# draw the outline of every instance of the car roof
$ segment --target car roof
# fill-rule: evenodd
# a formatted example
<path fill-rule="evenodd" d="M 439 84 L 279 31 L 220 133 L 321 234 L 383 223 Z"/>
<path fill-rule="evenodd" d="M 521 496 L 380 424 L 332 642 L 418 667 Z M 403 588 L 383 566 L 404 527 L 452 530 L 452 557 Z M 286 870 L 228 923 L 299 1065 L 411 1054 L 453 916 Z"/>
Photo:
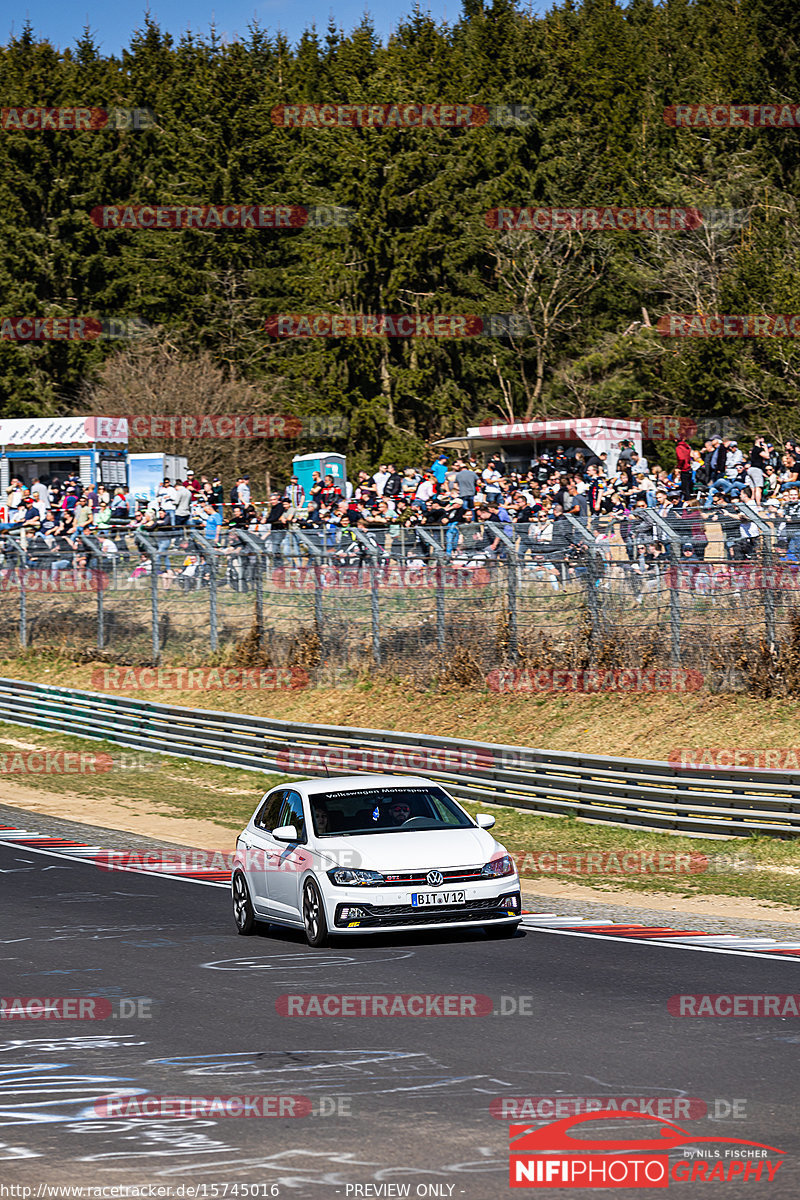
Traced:
<path fill-rule="evenodd" d="M 373 790 L 377 788 L 392 788 L 400 786 L 438 786 L 435 781 L 419 776 L 391 774 L 374 774 L 372 775 L 360 775 L 330 776 L 296 782 L 293 786 L 303 791 L 308 796 L 324 792 L 367 790 Z"/>

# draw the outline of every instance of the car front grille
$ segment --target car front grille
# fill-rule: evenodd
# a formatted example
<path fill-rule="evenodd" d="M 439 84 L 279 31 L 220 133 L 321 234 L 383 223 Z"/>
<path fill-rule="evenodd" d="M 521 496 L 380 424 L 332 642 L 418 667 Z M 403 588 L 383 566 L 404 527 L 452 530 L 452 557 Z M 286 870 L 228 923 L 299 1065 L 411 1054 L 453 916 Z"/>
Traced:
<path fill-rule="evenodd" d="M 430 870 L 438 870 L 436 867 L 418 871 L 389 874 L 384 875 L 385 882 L 383 886 L 389 886 L 394 887 L 399 886 L 416 885 L 427 886 L 427 875 Z M 475 867 L 447 870 L 442 870 L 443 883 L 469 882 L 485 878 L 482 874 L 483 867 Z"/>

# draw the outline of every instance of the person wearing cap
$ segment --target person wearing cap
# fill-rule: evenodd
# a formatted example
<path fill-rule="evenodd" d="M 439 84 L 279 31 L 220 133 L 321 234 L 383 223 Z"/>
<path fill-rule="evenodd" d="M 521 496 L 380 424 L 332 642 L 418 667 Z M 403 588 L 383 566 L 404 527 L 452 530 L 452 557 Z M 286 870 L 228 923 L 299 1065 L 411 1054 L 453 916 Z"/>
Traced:
<path fill-rule="evenodd" d="M 730 480 L 736 480 L 739 466 L 745 461 L 745 457 L 738 445 L 737 439 L 728 439 L 725 469 L 725 475 Z"/>
<path fill-rule="evenodd" d="M 285 489 L 283 494 L 284 498 L 288 500 L 291 508 L 296 512 L 305 507 L 305 492 L 300 483 L 297 475 L 292 475 L 289 483 Z"/>
<path fill-rule="evenodd" d="M 712 450 L 709 461 L 709 482 L 713 484 L 716 480 L 725 476 L 728 452 L 730 444 L 730 439 L 726 437 L 721 439 L 717 434 L 711 438 Z"/>
<path fill-rule="evenodd" d="M 184 483 L 191 493 L 192 499 L 196 499 L 202 495 L 203 489 L 203 481 L 198 480 L 193 471 L 187 470 L 185 473 Z"/>
<path fill-rule="evenodd" d="M 448 456 L 443 453 L 437 457 L 431 467 L 431 473 L 435 481 L 437 488 L 441 488 L 444 483 L 447 473 Z"/>
<path fill-rule="evenodd" d="M 219 476 L 214 476 L 211 482 L 211 501 L 222 518 L 224 515 L 224 488 Z"/>

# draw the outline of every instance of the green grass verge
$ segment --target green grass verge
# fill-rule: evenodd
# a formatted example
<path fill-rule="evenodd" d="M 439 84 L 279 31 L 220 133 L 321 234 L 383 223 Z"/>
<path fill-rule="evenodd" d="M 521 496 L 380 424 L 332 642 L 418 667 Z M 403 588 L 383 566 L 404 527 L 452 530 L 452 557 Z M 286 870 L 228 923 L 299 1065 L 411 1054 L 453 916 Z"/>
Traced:
<path fill-rule="evenodd" d="M 493 833 L 514 855 L 536 855 L 540 870 L 535 870 L 533 860 L 520 860 L 523 881 L 535 886 L 536 880 L 551 879 L 583 884 L 611 892 L 620 890 L 687 897 L 721 895 L 800 907 L 800 840 L 762 837 L 707 840 L 584 823 L 570 817 L 554 818 L 489 804 L 484 808 L 497 818 Z M 24 726 L 0 724 L 0 752 L 6 779 L 20 786 L 65 795 L 64 816 L 68 818 L 70 794 L 157 809 L 162 815 L 210 821 L 234 832 L 247 822 L 264 790 L 297 777 L 203 764 L 188 759 L 133 751 L 106 741 L 94 741 Z M 13 772 L 14 757 L 34 750 L 109 755 L 115 768 L 88 774 L 50 772 L 36 775 Z M 651 867 L 630 873 L 624 855 L 664 855 L 660 860 L 644 860 Z M 103 825 L 103 808 L 99 804 L 95 824 Z M 482 807 L 469 802 L 464 806 L 473 814 Z M 711 860 L 706 868 L 700 855 Z M 555 856 L 543 862 L 542 855 Z"/>

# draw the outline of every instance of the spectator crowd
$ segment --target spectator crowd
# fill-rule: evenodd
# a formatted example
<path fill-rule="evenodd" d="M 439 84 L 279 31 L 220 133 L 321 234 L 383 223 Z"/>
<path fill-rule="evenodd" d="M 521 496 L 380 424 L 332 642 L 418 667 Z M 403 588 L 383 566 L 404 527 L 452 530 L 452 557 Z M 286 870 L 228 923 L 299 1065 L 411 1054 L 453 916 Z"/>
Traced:
<path fill-rule="evenodd" d="M 169 583 L 195 588 L 208 580 L 211 549 L 228 558 L 230 569 L 252 555 L 250 534 L 261 541 L 273 566 L 300 562 L 316 550 L 340 562 L 363 564 L 393 557 L 423 563 L 444 555 L 452 566 L 471 569 L 516 552 L 529 576 L 557 589 L 567 576 L 589 571 L 588 550 L 594 545 L 601 561 L 611 562 L 611 541 L 618 535 L 629 571 L 642 577 L 664 571 L 672 555 L 694 564 L 704 561 L 713 525 L 728 561 L 754 559 L 765 528 L 774 534 L 776 553 L 789 564 L 800 564 L 800 443 L 788 439 L 781 448 L 758 436 L 743 449 L 733 437 L 714 437 L 695 449 L 684 438 L 675 443 L 677 466 L 669 471 L 637 454 L 631 442 L 623 441 L 612 469 L 605 455 L 557 446 L 534 457 L 526 471 L 515 470 L 497 454 L 481 465 L 473 457 L 436 456 L 428 467 L 399 469 L 389 462 L 344 484 L 316 473 L 307 495 L 296 477 L 256 505 L 247 476 L 239 477 L 226 495 L 221 481 L 187 471 L 185 480 L 164 480 L 151 501 L 134 501 L 123 489 L 84 485 L 76 475 L 24 483 L 12 478 L 2 500 L 5 510 L 0 535 L 5 560 L 23 555 L 27 566 L 46 568 L 53 576 L 74 566 L 123 564 L 132 583 L 156 569 Z M 133 536 L 139 530 L 156 552 L 147 554 Z"/>

